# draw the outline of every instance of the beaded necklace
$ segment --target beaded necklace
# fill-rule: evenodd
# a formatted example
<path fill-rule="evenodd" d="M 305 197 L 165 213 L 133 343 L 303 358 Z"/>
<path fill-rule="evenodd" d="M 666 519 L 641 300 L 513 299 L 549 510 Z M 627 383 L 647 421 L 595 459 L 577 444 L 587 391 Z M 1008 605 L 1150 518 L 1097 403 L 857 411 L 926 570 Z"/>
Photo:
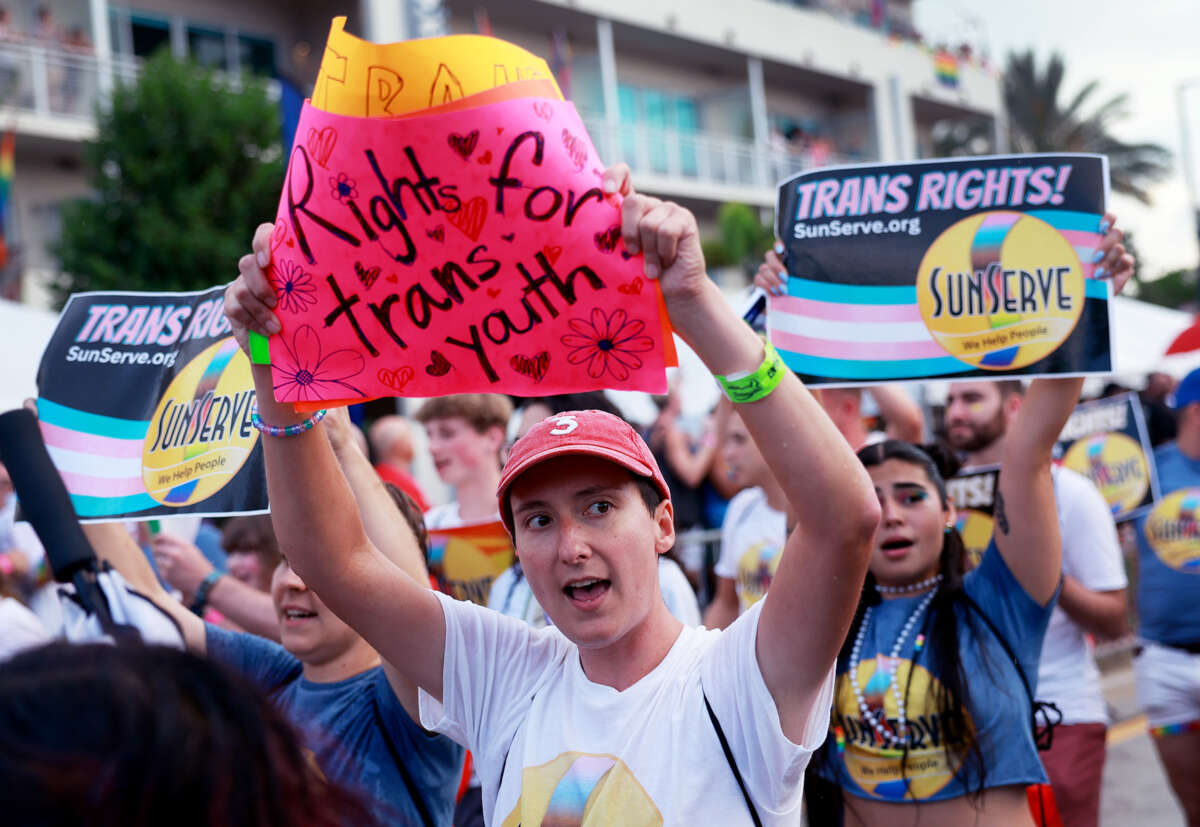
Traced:
<path fill-rule="evenodd" d="M 926 579 L 918 582 L 901 586 L 885 586 L 877 583 L 873 586 L 879 594 L 906 594 L 924 591 L 940 583 L 942 577 L 941 573 Z"/>
<path fill-rule="evenodd" d="M 897 733 L 889 732 L 881 721 L 873 714 L 867 704 L 858 680 L 858 667 L 862 647 L 870 620 L 873 607 L 866 607 L 851 651 L 848 667 L 851 687 L 862 717 L 874 730 L 880 742 L 894 750 L 902 749 L 907 735 L 907 723 L 905 701 L 898 688 L 897 673 L 900 653 L 909 635 L 938 592 L 936 588 L 926 595 L 914 609 L 903 626 L 884 668 L 897 708 Z M 917 635 L 913 660 L 925 644 L 924 635 Z M 941 575 L 936 575 L 930 585 L 938 585 L 941 580 Z"/>

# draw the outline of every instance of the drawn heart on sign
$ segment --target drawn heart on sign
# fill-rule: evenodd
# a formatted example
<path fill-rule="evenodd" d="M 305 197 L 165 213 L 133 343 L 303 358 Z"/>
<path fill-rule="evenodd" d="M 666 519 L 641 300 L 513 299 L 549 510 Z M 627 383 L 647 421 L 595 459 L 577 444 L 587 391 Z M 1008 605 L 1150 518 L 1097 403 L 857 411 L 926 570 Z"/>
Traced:
<path fill-rule="evenodd" d="M 324 169 L 337 141 L 337 131 L 331 126 L 326 126 L 319 131 L 310 127 L 307 142 L 307 146 L 310 156 Z"/>
<path fill-rule="evenodd" d="M 439 243 L 444 241 L 444 226 L 440 224 L 431 230 L 426 230 L 427 236 L 431 239 L 438 241 Z"/>
<path fill-rule="evenodd" d="M 521 355 L 514 355 L 510 360 L 511 367 L 519 373 L 532 379 L 538 384 L 545 376 L 549 366 L 550 356 L 548 352 L 544 350 L 539 352 L 533 358 Z"/>
<path fill-rule="evenodd" d="M 613 225 L 607 230 L 594 234 L 594 242 L 597 249 L 604 253 L 611 253 L 616 249 L 616 245 L 620 235 L 620 225 Z"/>
<path fill-rule="evenodd" d="M 434 350 L 431 354 L 431 361 L 425 368 L 426 373 L 437 378 L 443 376 L 450 371 L 452 365 L 440 351 Z"/>
<path fill-rule="evenodd" d="M 398 284 L 399 280 L 397 274 L 390 274 L 386 277 L 386 281 L 392 284 Z"/>
<path fill-rule="evenodd" d="M 370 288 L 379 277 L 381 270 L 380 266 L 375 266 L 368 269 L 363 267 L 357 260 L 354 264 L 355 273 L 360 281 L 366 288 Z"/>
<path fill-rule="evenodd" d="M 485 165 L 489 164 L 492 160 L 492 154 L 490 150 L 488 150 L 476 160 L 481 165 Z"/>
<path fill-rule="evenodd" d="M 457 212 L 447 213 L 447 220 L 466 235 L 473 241 L 477 241 L 482 231 L 487 215 L 487 200 L 482 196 L 477 196 L 464 203 Z"/>
<path fill-rule="evenodd" d="M 473 130 L 466 135 L 460 135 L 456 133 L 449 135 L 447 139 L 449 146 L 465 160 L 469 158 L 475 149 L 479 136 L 478 130 Z"/>
<path fill-rule="evenodd" d="M 487 288 L 487 293 L 489 297 L 494 299 L 500 295 L 501 291 L 499 288 Z"/>
<path fill-rule="evenodd" d="M 540 101 L 533 104 L 533 110 L 537 116 L 548 122 L 553 119 L 553 108 L 548 102 Z"/>
<path fill-rule="evenodd" d="M 410 366 L 404 366 L 396 370 L 380 369 L 377 374 L 377 378 L 380 383 L 398 392 L 402 392 L 404 388 L 415 376 L 415 372 Z"/>
<path fill-rule="evenodd" d="M 507 234 L 502 234 L 501 237 L 504 241 L 511 243 L 515 237 L 515 233 L 509 233 Z"/>
<path fill-rule="evenodd" d="M 270 249 L 273 252 L 283 243 L 287 232 L 287 225 L 284 219 L 278 219 L 275 223 L 270 242 Z"/>
<path fill-rule="evenodd" d="M 627 295 L 640 295 L 644 285 L 643 279 L 639 275 L 634 281 L 627 284 L 619 285 L 617 288 L 619 293 Z"/>
<path fill-rule="evenodd" d="M 558 245 L 546 245 L 541 249 L 546 258 L 551 264 L 555 264 L 561 255 L 562 251 L 562 247 Z"/>
<path fill-rule="evenodd" d="M 588 155 L 588 150 L 584 141 L 575 136 L 567 129 L 563 128 L 561 135 L 562 141 L 564 146 L 567 150 L 576 169 L 581 170 L 587 161 Z"/>
<path fill-rule="evenodd" d="M 500 127 L 496 127 L 497 135 L 501 135 L 504 131 L 504 127 L 502 126 L 498 126 Z"/>

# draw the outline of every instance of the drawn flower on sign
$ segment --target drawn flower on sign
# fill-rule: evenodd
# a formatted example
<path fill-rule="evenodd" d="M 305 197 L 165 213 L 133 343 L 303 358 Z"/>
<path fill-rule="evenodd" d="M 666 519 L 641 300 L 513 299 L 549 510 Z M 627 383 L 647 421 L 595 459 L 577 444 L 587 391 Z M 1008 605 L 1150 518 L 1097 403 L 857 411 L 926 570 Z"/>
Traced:
<path fill-rule="evenodd" d="M 274 386 L 276 398 L 281 401 L 293 402 L 335 398 L 362 397 L 363 391 L 346 381 L 362 372 L 365 363 L 362 355 L 350 349 L 340 349 L 324 354 L 316 331 L 311 325 L 301 325 L 295 332 L 290 342 L 283 340 L 284 353 L 272 360 L 276 382 Z"/>
<path fill-rule="evenodd" d="M 283 259 L 275 270 L 274 281 L 279 307 L 285 312 L 299 314 L 304 312 L 312 305 L 316 303 L 315 290 L 311 276 L 293 261 Z"/>
<path fill-rule="evenodd" d="M 620 381 L 628 379 L 631 371 L 643 367 L 643 361 L 637 354 L 653 350 L 653 340 L 648 336 L 642 334 L 646 324 L 639 320 L 631 320 L 623 309 L 615 309 L 607 316 L 603 310 L 597 308 L 592 310 L 590 321 L 578 318 L 569 320 L 568 324 L 573 333 L 562 336 L 560 340 L 563 345 L 571 349 L 567 357 L 569 363 L 578 365 L 586 363 L 588 375 L 595 380 L 607 374 Z"/>
<path fill-rule="evenodd" d="M 331 196 L 340 202 L 350 199 L 358 198 L 358 194 L 355 180 L 350 178 L 344 173 L 339 173 L 336 177 L 330 176 Z"/>

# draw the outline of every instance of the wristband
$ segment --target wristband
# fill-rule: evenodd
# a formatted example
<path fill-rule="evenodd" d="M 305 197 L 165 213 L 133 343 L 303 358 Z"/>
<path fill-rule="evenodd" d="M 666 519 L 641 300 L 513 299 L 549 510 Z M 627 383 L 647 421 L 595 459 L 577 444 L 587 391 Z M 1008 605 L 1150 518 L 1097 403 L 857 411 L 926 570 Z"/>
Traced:
<path fill-rule="evenodd" d="M 192 602 L 189 607 L 190 611 L 197 615 L 202 617 L 206 605 L 210 594 L 217 581 L 224 575 L 215 569 L 206 576 L 197 589 Z"/>
<path fill-rule="evenodd" d="M 259 415 L 256 399 L 252 404 L 251 413 L 251 425 L 263 434 L 275 437 L 289 437 L 299 435 L 311 429 L 326 416 L 327 410 L 322 409 L 316 412 L 302 422 L 286 426 L 274 426 L 266 424 Z"/>
<path fill-rule="evenodd" d="M 770 342 L 764 340 L 764 360 L 755 371 L 737 373 L 726 376 L 716 375 L 715 377 L 722 387 L 726 396 L 734 403 L 742 404 L 758 401 L 769 395 L 781 382 L 787 370 L 782 359 Z"/>

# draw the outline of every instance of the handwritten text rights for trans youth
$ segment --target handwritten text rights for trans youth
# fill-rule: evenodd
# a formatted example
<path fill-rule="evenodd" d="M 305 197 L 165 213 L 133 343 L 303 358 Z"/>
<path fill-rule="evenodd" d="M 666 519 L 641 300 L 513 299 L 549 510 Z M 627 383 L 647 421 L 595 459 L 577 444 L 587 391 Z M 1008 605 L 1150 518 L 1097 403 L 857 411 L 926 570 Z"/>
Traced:
<path fill-rule="evenodd" d="M 619 210 L 605 200 L 600 185 L 603 168 L 573 106 L 558 100 L 525 98 L 459 111 L 397 120 L 344 117 L 304 107 L 272 238 L 273 277 L 284 331 L 270 341 L 277 396 L 285 402 L 489 391 L 536 395 L 608 387 L 661 392 L 665 387 L 663 332 L 656 287 L 643 278 L 641 257 L 630 256 L 620 241 Z"/>

